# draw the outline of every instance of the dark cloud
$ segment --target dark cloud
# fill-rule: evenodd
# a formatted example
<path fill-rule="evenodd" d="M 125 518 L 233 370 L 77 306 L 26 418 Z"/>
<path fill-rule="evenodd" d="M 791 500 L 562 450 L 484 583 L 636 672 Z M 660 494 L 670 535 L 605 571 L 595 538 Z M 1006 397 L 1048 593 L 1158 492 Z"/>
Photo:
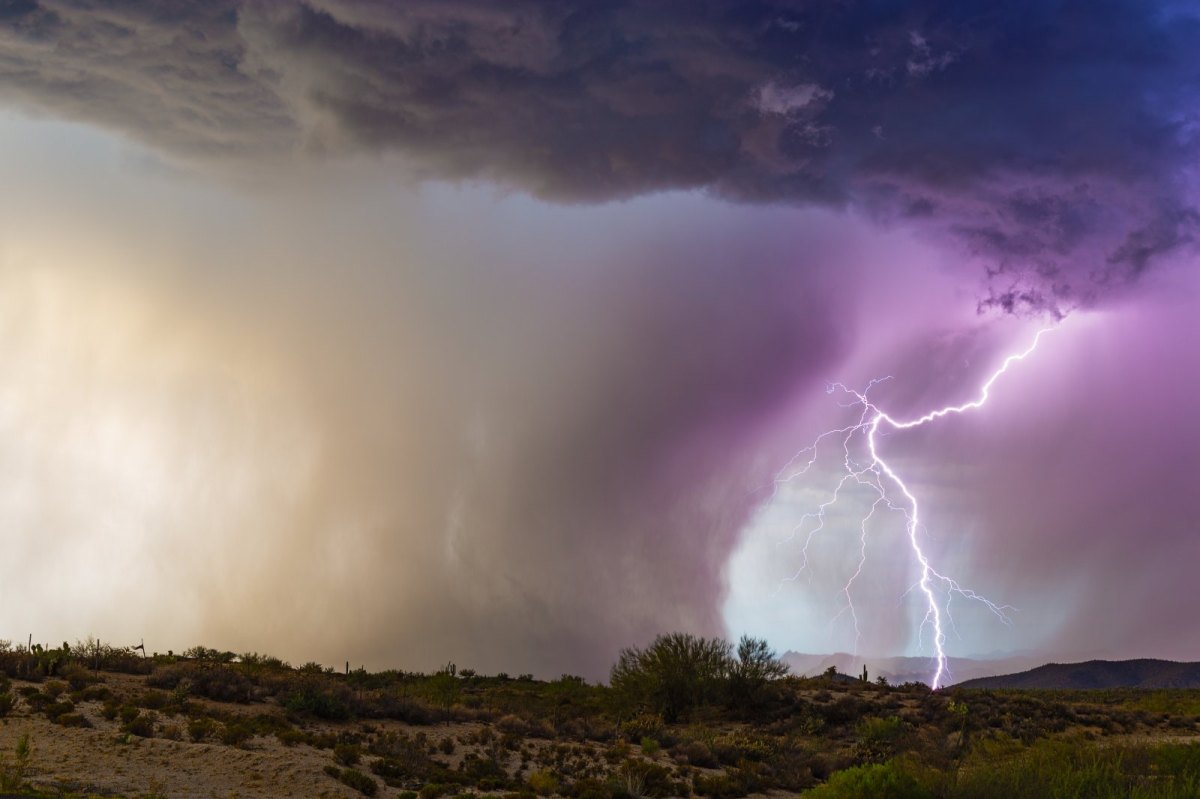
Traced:
<path fill-rule="evenodd" d="M 93 285 L 161 283 L 162 330 L 193 316 L 208 335 L 227 327 L 232 344 L 179 344 L 177 360 L 137 341 L 112 360 L 81 334 L 66 363 L 144 365 L 165 436 L 187 460 L 207 445 L 192 438 L 191 398 L 229 380 L 220 369 L 243 341 L 259 343 L 288 379 L 261 389 L 255 413 L 213 410 L 222 450 L 169 492 L 188 513 L 168 518 L 149 556 L 179 596 L 161 606 L 164 639 L 185 611 L 210 644 L 281 647 L 300 656 L 427 668 L 449 657 L 486 669 L 604 672 L 616 649 L 670 628 L 718 633 L 728 556 L 776 468 L 812 433 L 795 418 L 811 392 L 856 363 L 919 346 L 896 379 L 941 397 L 952 359 L 912 331 L 960 323 L 961 280 L 921 271 L 940 253 L 844 215 L 743 210 L 695 196 L 643 197 L 672 189 L 749 203 L 830 206 L 953 242 L 967 268 L 987 270 L 980 306 L 1014 313 L 1091 303 L 1194 240 L 1197 217 L 1187 197 L 1195 148 L 1200 30 L 1191 5 L 1157 5 L 1136 0 L 958 2 L 613 2 L 512 0 L 113 2 L 98 0 L 0 0 L 0 96 L 124 133 L 201 169 L 282 180 L 260 192 L 224 192 L 208 204 L 144 187 L 112 163 L 90 195 L 79 175 L 53 187 L 47 165 L 6 196 L 11 217 L 44 192 L 42 240 L 86 239 L 89 224 L 131 241 L 129 274 L 79 281 L 67 309 L 30 328 L 55 332 L 81 308 L 103 305 Z M 465 211 L 471 192 L 410 207 L 387 184 L 399 168 L 407 176 L 494 181 L 558 203 L 553 207 L 515 195 Z M 41 531 L 45 511 L 82 539 L 90 534 L 103 480 L 84 467 L 20 522 Z M 9 389 L 42 424 L 31 452 L 93 422 L 64 425 L 17 379 Z M 210 496 L 233 462 L 265 483 L 222 504 Z M 311 439 L 304 475 L 281 487 L 291 449 L 250 435 L 261 428 L 283 442 Z M 69 379 L 49 393 L 95 401 L 111 378 L 103 370 L 77 391 Z M 170 223 L 196 226 L 159 251 L 146 243 Z M 636 197 L 638 202 L 588 209 L 586 224 L 567 206 Z M 18 462 L 11 474 L 52 487 L 63 468 L 35 477 Z M 88 272 L 93 248 L 56 259 Z M 381 153 L 366 180 L 351 155 Z M 39 305 L 9 291 L 12 318 Z M 94 325 L 129 316 L 115 299 Z M 38 348 L 7 335 L 13 359 Z M 30 585 L 53 584 L 52 574 L 29 571 Z M 1071 529 L 1076 550 L 1094 517 Z M 174 275 L 172 253 L 196 247 Z M 1072 474 L 1104 454 L 1085 450 Z M 1004 517 L 1007 491 L 986 516 Z"/>
<path fill-rule="evenodd" d="M 1194 157 L 1200 25 L 1193 6 L 1132 0 L 983 2 L 606 2 L 390 2 L 342 0 L 140 3 L 28 0 L 4 4 L 0 82 L 8 92 L 68 114 L 123 129 L 181 155 L 243 160 L 384 149 L 398 152 L 422 175 L 495 179 L 559 201 L 598 201 L 663 190 L 698 188 L 739 200 L 857 204 L 886 219 L 903 219 L 951 232 L 994 270 L 991 304 L 1047 307 L 1087 303 L 1098 289 L 1136 275 L 1156 256 L 1191 240 L 1195 219 L 1183 197 L 1179 167 Z"/>

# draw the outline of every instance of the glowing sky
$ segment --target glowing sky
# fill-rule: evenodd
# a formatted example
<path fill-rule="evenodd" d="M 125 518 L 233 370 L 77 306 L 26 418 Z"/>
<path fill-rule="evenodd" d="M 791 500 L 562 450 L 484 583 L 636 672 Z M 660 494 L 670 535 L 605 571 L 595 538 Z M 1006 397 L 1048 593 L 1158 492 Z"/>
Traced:
<path fill-rule="evenodd" d="M 889 460 L 919 493 L 938 567 L 1016 611 L 1007 627 L 982 609 L 957 605 L 951 655 L 1029 652 L 1047 660 L 1089 656 L 1200 659 L 1193 573 L 1200 562 L 1200 306 L 1195 169 L 1200 122 L 1200 4 L 1185 2 L 627 2 L 113 2 L 0 0 L 0 638 L 140 640 L 161 651 L 196 645 L 271 651 L 291 660 L 425 669 L 451 660 L 483 670 L 604 676 L 618 649 L 667 630 L 766 636 L 776 648 L 829 653 L 855 645 L 838 594 L 858 556 L 859 502 L 830 517 L 801 580 L 791 526 L 830 486 L 822 470 L 772 497 L 771 479 L 796 451 L 846 415 L 824 386 L 894 376 L 871 395 L 901 416 L 968 398 L 1004 355 L 1058 315 L 1069 322 L 996 388 L 986 412 L 883 438 Z M 901 533 L 879 527 L 857 602 L 865 653 L 924 654 Z"/>

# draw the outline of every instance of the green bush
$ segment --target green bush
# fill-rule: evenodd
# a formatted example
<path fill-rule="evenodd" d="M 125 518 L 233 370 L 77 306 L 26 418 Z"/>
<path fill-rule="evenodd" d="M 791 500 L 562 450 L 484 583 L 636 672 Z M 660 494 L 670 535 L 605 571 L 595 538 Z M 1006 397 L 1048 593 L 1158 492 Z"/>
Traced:
<path fill-rule="evenodd" d="M 56 722 L 60 725 L 66 727 L 90 727 L 91 725 L 87 718 L 78 713 L 68 712 L 57 717 Z"/>
<path fill-rule="evenodd" d="M 595 778 L 584 778 L 573 782 L 566 794 L 574 799 L 614 799 L 614 785 Z"/>
<path fill-rule="evenodd" d="M 298 681 L 287 694 L 283 704 L 289 712 L 329 720 L 346 720 L 352 716 L 352 695 L 350 689 L 343 685 L 331 682 L 325 678 L 313 675 L 309 675 Z"/>
<path fill-rule="evenodd" d="M 0 755 L 0 791 L 14 791 L 21 790 L 24 786 L 28 763 L 33 749 L 29 733 L 24 733 L 18 740 L 14 749 L 14 760 L 10 763 L 5 756 Z"/>
<path fill-rule="evenodd" d="M 1167 744 L 1152 746 L 1115 746 L 1097 747 L 1079 739 L 1039 741 L 1027 747 L 1002 739 L 984 742 L 968 758 L 949 794 L 951 799 L 1032 799 L 1045 796 L 1087 797 L 1091 799 L 1183 799 L 1200 795 L 1200 744 Z"/>
<path fill-rule="evenodd" d="M 637 797 L 662 797 L 687 795 L 686 784 L 680 785 L 671 781 L 669 770 L 661 765 L 634 758 L 630 758 L 611 774 L 612 781 L 616 784 L 618 792 Z"/>
<path fill-rule="evenodd" d="M 215 733 L 217 726 L 216 722 L 212 719 L 207 717 L 199 717 L 189 720 L 187 727 L 187 731 L 189 736 L 193 742 L 201 742 Z"/>
<path fill-rule="evenodd" d="M 721 693 L 723 682 L 733 663 L 732 648 L 725 640 L 709 639 L 683 633 L 659 635 L 646 649 L 633 648 L 623 649 L 611 671 L 610 684 L 617 694 L 630 704 L 648 706 L 663 716 L 666 721 L 673 722 L 704 704 L 716 700 Z"/>
<path fill-rule="evenodd" d="M 341 782 L 367 796 L 373 796 L 377 793 L 378 785 L 376 781 L 368 775 L 355 769 L 348 768 L 341 771 L 339 778 Z"/>
<path fill-rule="evenodd" d="M 421 788 L 418 795 L 422 799 L 437 799 L 453 791 L 455 786 L 437 783 L 428 783 Z"/>
<path fill-rule="evenodd" d="M 148 686 L 173 690 L 180 689 L 192 695 L 208 698 L 214 701 L 244 703 L 250 701 L 253 685 L 236 665 L 205 662 L 204 664 L 192 663 L 178 663 L 157 668 L 147 679 Z"/>
<path fill-rule="evenodd" d="M 275 734 L 278 740 L 285 746 L 293 746 L 297 744 L 306 743 L 308 740 L 308 735 L 299 729 L 293 728 L 278 730 Z"/>
<path fill-rule="evenodd" d="M 254 736 L 254 730 L 243 719 L 238 721 L 227 723 L 221 733 L 221 740 L 223 744 L 231 746 L 244 747 L 247 742 Z"/>
<path fill-rule="evenodd" d="M 702 741 L 689 741 L 675 747 L 672 751 L 672 755 L 677 762 L 702 768 L 713 768 L 717 766 L 717 762 L 710 748 Z"/>
<path fill-rule="evenodd" d="M 894 763 L 864 765 L 837 772 L 823 785 L 802 795 L 807 799 L 933 799 L 933 794 L 915 778 L 901 769 Z"/>
<path fill-rule="evenodd" d="M 886 718 L 870 717 L 863 720 L 856 727 L 855 751 L 860 760 L 870 762 L 884 762 L 899 752 L 910 733 L 910 727 L 895 715 Z"/>
<path fill-rule="evenodd" d="M 43 711 L 48 719 L 55 722 L 60 716 L 74 711 L 74 704 L 68 700 L 53 703 L 44 707 Z"/>
<path fill-rule="evenodd" d="M 148 690 L 143 692 L 138 701 L 139 706 L 147 709 L 156 710 L 160 710 L 168 706 L 171 702 L 171 695 L 159 690 Z"/>
<path fill-rule="evenodd" d="M 334 746 L 333 754 L 335 761 L 343 766 L 352 766 L 358 764 L 361 758 L 361 752 L 359 746 L 347 743 L 339 743 Z"/>
<path fill-rule="evenodd" d="M 112 697 L 112 692 L 107 686 L 100 684 L 93 684 L 85 687 L 79 693 L 79 701 L 100 701 L 107 700 Z"/>
<path fill-rule="evenodd" d="M 149 714 L 143 715 L 139 713 L 122 725 L 122 730 L 127 733 L 136 736 L 146 738 L 150 738 L 154 737 L 154 718 Z"/>
<path fill-rule="evenodd" d="M 47 705 L 52 704 L 52 699 L 47 695 L 30 686 L 25 686 L 19 689 L 29 708 L 32 712 L 41 712 Z"/>
<path fill-rule="evenodd" d="M 558 788 L 558 781 L 554 774 L 548 770 L 543 769 L 530 774 L 527 780 L 528 787 L 536 794 L 540 796 L 548 796 L 557 792 Z"/>
<path fill-rule="evenodd" d="M 61 670 L 60 675 L 69 684 L 71 691 L 80 691 L 92 684 L 98 681 L 98 678 L 82 666 L 77 663 L 73 663 L 66 666 Z"/>

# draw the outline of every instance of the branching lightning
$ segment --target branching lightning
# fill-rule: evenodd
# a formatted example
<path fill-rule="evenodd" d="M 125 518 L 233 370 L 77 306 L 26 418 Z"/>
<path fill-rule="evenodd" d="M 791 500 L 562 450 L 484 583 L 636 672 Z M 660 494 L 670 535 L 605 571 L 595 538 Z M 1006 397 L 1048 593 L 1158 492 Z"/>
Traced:
<path fill-rule="evenodd" d="M 853 622 L 857 644 L 860 635 L 858 617 L 854 607 L 852 589 L 855 582 L 861 575 L 867 559 L 868 524 L 881 505 L 904 516 L 907 541 L 920 577 L 909 590 L 918 590 L 925 600 L 926 612 L 919 631 L 922 635 L 927 627 L 931 629 L 936 666 L 930 685 L 936 690 L 948 675 L 945 648 L 947 626 L 953 628 L 953 619 L 949 613 L 949 599 L 955 594 L 982 604 L 1007 624 L 1010 606 L 996 604 L 936 570 L 920 542 L 922 528 L 920 503 L 906 482 L 879 452 L 880 429 L 884 427 L 899 431 L 920 427 L 952 414 L 956 415 L 980 409 L 988 402 L 993 385 L 1015 364 L 1025 359 L 1036 350 L 1043 336 L 1055 328 L 1049 327 L 1038 331 L 1027 348 L 1006 358 L 982 385 L 976 399 L 961 404 L 942 407 L 910 420 L 899 420 L 876 406 L 868 397 L 871 388 L 891 377 L 872 380 L 862 391 L 853 390 L 840 383 L 829 384 L 827 394 L 841 393 L 850 398 L 845 406 L 859 410 L 857 421 L 846 426 L 826 431 L 793 457 L 775 479 L 775 489 L 808 473 L 818 461 L 819 449 L 828 439 L 840 439 L 843 452 L 841 473 L 830 497 L 799 519 L 788 539 L 794 541 L 807 526 L 799 569 L 789 580 L 796 580 L 809 566 L 809 547 L 814 537 L 825 528 L 826 512 L 840 501 L 844 489 L 851 483 L 866 487 L 876 496 L 860 525 L 859 565 L 841 590 L 845 603 L 838 615 L 848 614 Z M 853 454 L 856 443 L 865 444 L 866 463 L 856 463 Z M 939 603 L 935 588 L 940 586 L 947 598 L 944 604 Z"/>

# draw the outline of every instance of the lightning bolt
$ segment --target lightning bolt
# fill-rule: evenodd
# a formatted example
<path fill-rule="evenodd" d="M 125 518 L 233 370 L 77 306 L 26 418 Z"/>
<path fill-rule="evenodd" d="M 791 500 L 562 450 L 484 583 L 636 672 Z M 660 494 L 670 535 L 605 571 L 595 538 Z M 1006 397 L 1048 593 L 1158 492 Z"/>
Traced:
<path fill-rule="evenodd" d="M 853 390 L 840 383 L 832 383 L 826 388 L 829 394 L 840 393 L 852 398 L 844 405 L 860 410 L 856 423 L 822 432 L 811 445 L 799 451 L 776 476 L 774 490 L 807 474 L 818 462 L 820 446 L 828 439 L 840 439 L 842 447 L 842 472 L 830 497 L 800 519 L 785 542 L 795 540 L 807 524 L 812 523 L 801 550 L 801 566 L 789 580 L 795 581 L 809 568 L 809 547 L 815 536 L 825 528 L 826 512 L 840 501 L 844 489 L 851 483 L 866 487 L 876 496 L 860 525 L 859 565 L 841 590 L 846 602 L 835 618 L 847 612 L 853 621 L 856 651 L 860 634 L 858 617 L 854 607 L 851 588 L 862 573 L 867 557 L 867 525 L 881 505 L 904 516 L 906 537 L 920 576 L 909 591 L 917 590 L 925 598 L 926 612 L 918 632 L 931 628 L 937 667 L 930 682 L 934 690 L 939 689 L 948 673 L 945 646 L 947 625 L 953 628 L 954 622 L 949 613 L 949 599 L 955 594 L 982 604 L 1006 623 L 1009 606 L 996 604 L 936 570 L 921 544 L 918 532 L 922 531 L 920 501 L 896 470 L 880 453 L 878 441 L 882 427 L 902 431 L 924 426 L 950 415 L 959 415 L 982 408 L 989 401 L 992 387 L 1012 366 L 1033 354 L 1044 335 L 1058 328 L 1058 324 L 1038 331 L 1027 348 L 1008 356 L 982 385 L 976 399 L 960 404 L 941 407 L 909 420 L 900 420 L 879 408 L 867 397 L 871 388 L 891 377 L 873 379 L 862 391 Z M 857 441 L 865 441 L 866 463 L 857 463 L 852 455 Z M 939 604 L 935 587 L 940 587 L 947 595 L 945 606 Z"/>

